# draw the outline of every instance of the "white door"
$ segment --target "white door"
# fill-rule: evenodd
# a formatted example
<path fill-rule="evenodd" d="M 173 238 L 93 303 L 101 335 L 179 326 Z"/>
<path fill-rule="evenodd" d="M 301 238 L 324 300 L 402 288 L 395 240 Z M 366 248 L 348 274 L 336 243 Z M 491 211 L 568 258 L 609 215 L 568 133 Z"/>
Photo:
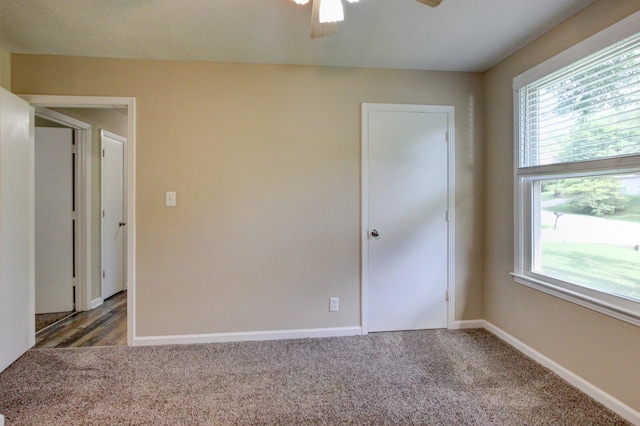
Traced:
<path fill-rule="evenodd" d="M 368 194 L 363 194 L 368 213 L 363 222 L 366 229 L 368 293 L 368 331 L 382 331 L 442 328 L 447 327 L 448 249 L 447 207 L 448 203 L 448 155 L 447 136 L 449 115 L 433 107 L 399 106 L 378 106 L 365 104 L 363 108 L 364 142 L 363 150 L 369 157 L 362 162 L 368 171 Z"/>
<path fill-rule="evenodd" d="M 0 372 L 35 344 L 34 285 L 34 191 L 33 166 L 33 110 L 28 103 L 0 87 Z"/>
<path fill-rule="evenodd" d="M 73 155 L 72 151 L 73 141 L 72 130 L 67 128 L 54 128 L 36 127 L 35 132 L 35 299 L 36 313 L 68 312 L 74 310 L 73 279 L 74 266 L 73 245 Z"/>
<path fill-rule="evenodd" d="M 101 204 L 102 208 L 101 233 L 102 267 L 102 296 L 103 300 L 125 289 L 125 242 L 126 228 L 124 194 L 124 156 L 126 139 L 102 130 L 102 137 L 101 146 L 102 150 L 101 173 Z"/>

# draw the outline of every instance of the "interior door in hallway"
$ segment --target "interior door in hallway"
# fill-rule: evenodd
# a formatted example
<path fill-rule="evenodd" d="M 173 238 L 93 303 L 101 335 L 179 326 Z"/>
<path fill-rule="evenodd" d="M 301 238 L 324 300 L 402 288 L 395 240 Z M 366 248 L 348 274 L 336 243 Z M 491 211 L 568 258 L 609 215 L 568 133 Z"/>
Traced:
<path fill-rule="evenodd" d="M 35 127 L 35 300 L 36 314 L 74 311 L 73 280 L 74 276 L 73 233 L 73 177 L 74 169 L 72 148 L 73 144 L 72 130 L 67 128 Z"/>
<path fill-rule="evenodd" d="M 125 256 L 125 244 L 126 228 L 124 194 L 124 156 L 126 139 L 102 130 L 101 146 L 102 150 L 101 173 L 101 201 L 102 217 L 101 222 L 102 276 L 102 296 L 103 300 L 125 289 L 125 275 L 126 271 Z"/>
<path fill-rule="evenodd" d="M 447 327 L 448 224 L 447 219 L 448 193 L 448 154 L 447 137 L 449 114 L 441 112 L 431 112 L 432 108 L 416 106 L 396 106 L 386 111 L 384 107 L 363 109 L 363 123 L 366 127 L 366 139 L 368 155 L 368 194 L 363 194 L 367 201 L 368 213 L 366 218 L 368 258 L 368 331 L 383 331 L 440 328 Z"/>

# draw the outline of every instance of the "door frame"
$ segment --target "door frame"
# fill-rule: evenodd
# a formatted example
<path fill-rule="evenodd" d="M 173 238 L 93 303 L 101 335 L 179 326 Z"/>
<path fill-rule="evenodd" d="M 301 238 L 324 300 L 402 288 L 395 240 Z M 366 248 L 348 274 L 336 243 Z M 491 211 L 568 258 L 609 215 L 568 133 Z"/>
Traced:
<path fill-rule="evenodd" d="M 368 307 L 369 267 L 369 200 L 369 112 L 400 112 L 443 113 L 447 115 L 448 124 L 447 139 L 448 148 L 447 153 L 447 293 L 447 328 L 453 328 L 455 320 L 455 106 L 399 104 L 371 103 L 361 103 L 361 110 L 361 320 L 362 334 L 368 334 L 368 319 L 369 311 Z"/>
<path fill-rule="evenodd" d="M 136 260 L 135 247 L 136 243 L 135 186 L 136 164 L 135 160 L 136 154 L 136 99 L 132 97 L 69 96 L 54 95 L 18 95 L 34 107 L 87 108 L 127 108 L 127 143 L 125 159 L 125 196 L 127 208 L 126 216 L 128 220 L 127 224 L 126 255 L 127 272 L 126 276 L 127 294 L 127 346 L 133 346 L 135 341 L 135 304 L 136 288 L 135 284 Z"/>
<path fill-rule="evenodd" d="M 76 149 L 76 158 L 73 166 L 77 184 L 75 189 L 76 205 L 75 237 L 76 257 L 75 255 L 76 281 L 74 285 L 75 289 L 76 311 L 85 311 L 91 309 L 91 213 L 90 209 L 91 201 L 91 125 L 53 110 L 43 107 L 34 107 L 36 116 L 72 129 L 75 135 Z"/>

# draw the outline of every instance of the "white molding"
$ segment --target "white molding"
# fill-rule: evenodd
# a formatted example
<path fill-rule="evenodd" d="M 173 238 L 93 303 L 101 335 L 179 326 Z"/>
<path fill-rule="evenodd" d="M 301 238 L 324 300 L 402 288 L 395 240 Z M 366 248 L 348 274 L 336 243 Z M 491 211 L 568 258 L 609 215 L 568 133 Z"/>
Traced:
<path fill-rule="evenodd" d="M 447 113 L 448 121 L 448 133 L 447 137 L 448 159 L 448 163 L 447 167 L 448 173 L 448 190 L 447 199 L 448 219 L 447 223 L 448 227 L 448 247 L 447 268 L 448 272 L 447 281 L 447 285 L 449 298 L 448 303 L 448 327 L 455 323 L 455 302 L 456 298 L 455 273 L 455 252 L 456 254 L 455 233 L 456 216 L 455 205 L 456 190 L 455 179 L 456 174 L 455 151 L 456 142 L 455 133 L 455 106 L 449 106 L 447 107 L 441 107 Z"/>
<path fill-rule="evenodd" d="M 486 321 L 481 319 L 475 320 L 463 320 L 453 321 L 449 329 L 455 330 L 472 329 L 476 329 L 485 328 Z"/>
<path fill-rule="evenodd" d="M 78 220 L 76 224 L 76 247 L 78 247 L 78 254 L 76 261 L 78 283 L 76 289 L 76 311 L 85 311 L 90 309 L 92 280 L 91 269 L 91 251 L 92 247 L 91 216 L 91 125 L 61 113 L 42 107 L 34 107 L 35 115 L 70 128 L 77 133 L 77 162 L 74 166 L 78 183 L 76 187 L 77 211 Z"/>
<path fill-rule="evenodd" d="M 601 389 L 544 355 L 488 321 L 484 321 L 484 328 L 527 356 L 552 371 L 564 380 L 633 424 L 640 424 L 640 413 Z"/>
<path fill-rule="evenodd" d="M 107 97 L 83 96 L 36 95 L 24 94 L 19 96 L 35 107 L 64 107 L 87 108 L 126 108 L 128 125 L 127 136 L 128 141 L 126 162 L 127 166 L 127 225 L 128 229 L 127 250 L 127 344 L 133 347 L 135 339 L 136 314 L 135 310 L 136 302 L 136 288 L 135 284 L 136 270 L 136 205 L 135 201 L 136 189 L 136 99 L 132 97 Z"/>
<path fill-rule="evenodd" d="M 98 298 L 92 300 L 90 304 L 90 309 L 94 309 L 97 307 L 102 305 L 104 301 L 103 301 L 102 297 L 98 297 Z"/>
<path fill-rule="evenodd" d="M 369 294 L 368 290 L 369 286 L 369 250 L 368 239 L 369 233 L 368 229 L 369 205 L 368 201 L 369 187 L 369 146 L 368 142 L 369 138 L 368 117 L 367 117 L 371 104 L 362 103 L 361 108 L 361 208 L 361 241 L 360 243 L 361 251 L 361 320 L 362 334 L 368 334 L 369 302 Z"/>
<path fill-rule="evenodd" d="M 225 342 L 256 341 L 293 339 L 354 336 L 362 334 L 362 328 L 358 326 L 352 327 L 327 328 L 309 329 L 285 330 L 265 331 L 243 332 L 217 333 L 184 335 L 150 336 L 136 337 L 133 346 L 173 345 L 182 344 L 218 343 Z"/>
<path fill-rule="evenodd" d="M 455 184 L 455 106 L 370 103 L 361 103 L 361 110 L 361 244 L 361 318 L 362 334 L 368 334 L 368 318 L 369 312 L 368 308 L 369 256 L 368 244 L 369 240 L 369 227 L 368 218 L 369 214 L 368 195 L 369 189 L 368 185 L 369 177 L 369 149 L 368 112 L 373 111 L 395 111 L 410 112 L 443 113 L 447 115 L 448 124 L 447 165 L 447 208 L 448 212 L 447 233 L 447 287 L 449 294 L 449 299 L 447 307 L 447 328 L 454 328 L 455 318 Z"/>

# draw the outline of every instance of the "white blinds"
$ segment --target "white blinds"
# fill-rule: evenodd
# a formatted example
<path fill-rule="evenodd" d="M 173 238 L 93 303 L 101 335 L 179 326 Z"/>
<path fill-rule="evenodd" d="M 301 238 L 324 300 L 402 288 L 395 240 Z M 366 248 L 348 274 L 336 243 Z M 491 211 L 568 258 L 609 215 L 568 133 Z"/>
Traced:
<path fill-rule="evenodd" d="M 536 166 L 569 163 L 622 156 L 640 153 L 640 33 L 639 33 L 529 84 L 518 90 L 518 133 L 519 143 L 518 164 L 520 168 Z"/>

